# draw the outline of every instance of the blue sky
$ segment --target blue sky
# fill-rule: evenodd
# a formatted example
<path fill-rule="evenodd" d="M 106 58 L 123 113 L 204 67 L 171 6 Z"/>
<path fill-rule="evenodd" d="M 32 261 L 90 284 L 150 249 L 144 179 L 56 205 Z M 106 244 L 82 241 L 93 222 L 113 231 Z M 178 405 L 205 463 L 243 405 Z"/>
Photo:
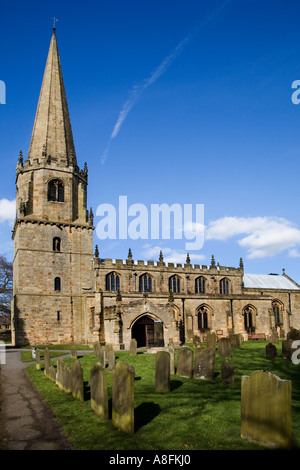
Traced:
<path fill-rule="evenodd" d="M 81 168 L 87 160 L 89 172 L 88 205 L 96 213 L 98 206 L 105 203 L 118 207 L 119 196 L 127 196 L 128 205 L 142 204 L 150 209 L 151 204 L 204 204 L 205 239 L 202 249 L 189 252 L 193 264 L 210 264 L 212 253 L 221 265 L 237 267 L 241 256 L 247 273 L 282 273 L 282 269 L 300 283 L 300 226 L 299 207 L 300 105 L 292 103 L 292 83 L 300 78 L 299 2 L 295 0 L 280 1 L 262 0 L 195 1 L 87 0 L 88 1 L 8 2 L 1 6 L 1 58 L 0 79 L 6 84 L 6 104 L 0 104 L 0 156 L 1 160 L 0 227 L 1 253 L 13 259 L 11 232 L 14 215 L 15 169 L 20 148 L 26 159 L 52 30 L 52 18 L 57 16 L 56 31 L 78 161 Z M 166 261 L 183 262 L 186 255 L 186 239 L 115 239 L 99 240 L 95 231 L 93 244 L 98 244 L 101 258 L 126 258 L 130 246 L 134 259 L 157 259 L 161 248 Z M 95 216 L 96 227 L 101 218 Z"/>

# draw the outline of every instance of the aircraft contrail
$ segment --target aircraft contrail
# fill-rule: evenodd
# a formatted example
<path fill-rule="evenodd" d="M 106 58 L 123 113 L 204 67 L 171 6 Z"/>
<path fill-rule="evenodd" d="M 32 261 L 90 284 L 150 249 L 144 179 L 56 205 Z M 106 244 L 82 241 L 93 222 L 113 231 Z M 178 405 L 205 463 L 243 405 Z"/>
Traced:
<path fill-rule="evenodd" d="M 102 155 L 101 163 L 104 164 L 107 158 L 111 142 L 116 138 L 127 116 L 142 94 L 147 88 L 157 81 L 157 80 L 168 68 L 171 65 L 184 49 L 188 42 L 200 32 L 204 30 L 207 27 L 216 19 L 231 0 L 225 0 L 221 5 L 208 14 L 202 22 L 194 29 L 192 33 L 188 34 L 184 39 L 180 41 L 170 54 L 166 57 L 150 76 L 150 77 L 139 84 L 134 86 L 130 92 L 127 100 L 124 104 L 119 114 L 118 118 L 114 127 L 107 145 Z"/>

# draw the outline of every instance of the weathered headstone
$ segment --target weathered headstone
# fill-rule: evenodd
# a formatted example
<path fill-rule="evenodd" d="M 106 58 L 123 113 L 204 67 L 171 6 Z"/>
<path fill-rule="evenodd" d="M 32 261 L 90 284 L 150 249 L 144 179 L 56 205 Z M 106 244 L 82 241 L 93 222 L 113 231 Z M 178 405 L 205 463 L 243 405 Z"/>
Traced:
<path fill-rule="evenodd" d="M 195 355 L 194 373 L 193 376 L 196 379 L 208 380 L 209 381 L 214 379 L 215 358 L 216 352 L 215 347 L 208 347 L 204 348 L 196 348 Z"/>
<path fill-rule="evenodd" d="M 51 381 L 55 383 L 56 381 L 56 370 L 54 366 L 52 365 L 50 365 L 49 372 L 49 377 Z"/>
<path fill-rule="evenodd" d="M 116 361 L 115 352 L 114 350 L 110 350 L 109 352 L 108 359 L 109 362 L 108 367 L 109 371 L 111 372 L 115 366 Z"/>
<path fill-rule="evenodd" d="M 216 333 L 213 331 L 208 331 L 206 335 L 206 347 L 209 348 L 215 348 L 216 346 Z"/>
<path fill-rule="evenodd" d="M 132 356 L 136 356 L 137 354 L 137 343 L 136 339 L 132 338 L 130 342 L 130 355 Z"/>
<path fill-rule="evenodd" d="M 50 374 L 50 353 L 48 348 L 45 348 L 44 353 L 44 372 L 45 376 L 49 378 Z"/>
<path fill-rule="evenodd" d="M 175 374 L 175 351 L 173 347 L 169 346 L 164 350 L 167 351 L 170 355 L 170 374 L 173 375 Z"/>
<path fill-rule="evenodd" d="M 164 339 L 163 322 L 161 321 L 154 321 L 154 343 L 155 347 L 163 347 L 164 345 Z"/>
<path fill-rule="evenodd" d="M 295 344 L 293 348 L 294 339 L 288 339 L 282 341 L 282 358 L 290 360 L 292 359 L 292 356 L 293 352 L 297 350 L 297 348 Z"/>
<path fill-rule="evenodd" d="M 170 356 L 169 352 L 165 351 L 159 351 L 156 353 L 155 370 L 155 392 L 170 392 Z"/>
<path fill-rule="evenodd" d="M 290 340 L 288 339 L 295 340 L 300 340 L 300 330 L 298 330 L 294 328 L 292 328 L 287 334 L 287 339 Z"/>
<path fill-rule="evenodd" d="M 276 331 L 272 331 L 271 335 L 270 336 L 270 343 L 274 344 L 274 345 L 279 343 L 279 339 L 278 332 Z"/>
<path fill-rule="evenodd" d="M 196 335 L 194 335 L 193 339 L 193 343 L 196 348 L 199 347 L 201 347 L 201 340 L 200 336 Z"/>
<path fill-rule="evenodd" d="M 239 332 L 239 334 L 235 333 L 231 333 L 230 335 L 229 333 L 229 337 L 230 343 L 232 348 L 240 348 L 242 345 L 242 336 Z"/>
<path fill-rule="evenodd" d="M 233 384 L 234 382 L 234 370 L 233 366 L 229 360 L 226 360 L 222 363 L 221 368 L 221 374 L 222 384 L 227 385 Z"/>
<path fill-rule="evenodd" d="M 266 357 L 269 358 L 273 358 L 277 357 L 277 349 L 275 345 L 270 342 L 270 343 L 267 344 L 265 348 L 266 353 Z"/>
<path fill-rule="evenodd" d="M 98 358 L 100 357 L 101 351 L 101 346 L 99 341 L 98 341 L 93 344 L 94 351 L 94 355 Z"/>
<path fill-rule="evenodd" d="M 72 345 L 70 353 L 71 357 L 72 358 L 77 359 L 77 351 L 75 347 L 73 346 Z"/>
<path fill-rule="evenodd" d="M 257 371 L 249 376 L 242 376 L 241 391 L 241 436 L 243 439 L 256 441 L 266 446 L 285 448 L 289 448 L 291 444 L 291 380 L 283 380 L 268 371 Z"/>
<path fill-rule="evenodd" d="M 228 338 L 220 338 L 218 342 L 218 351 L 219 357 L 224 358 L 231 358 L 231 348 L 230 339 Z"/>
<path fill-rule="evenodd" d="M 112 350 L 113 352 L 113 345 L 109 343 L 108 342 L 105 346 L 105 353 L 106 359 L 109 359 L 109 355 Z"/>
<path fill-rule="evenodd" d="M 41 369 L 40 351 L 39 349 L 36 349 L 36 369 L 39 370 Z"/>
<path fill-rule="evenodd" d="M 83 373 L 83 369 L 81 363 L 77 360 L 75 360 L 71 370 L 71 388 L 73 397 L 83 402 L 84 400 L 84 390 Z"/>
<path fill-rule="evenodd" d="M 126 363 L 120 361 L 116 363 L 116 365 L 112 373 L 112 424 L 123 431 L 129 433 L 134 433 L 134 375 L 135 377 L 134 368 Z"/>
<path fill-rule="evenodd" d="M 94 412 L 98 415 L 106 419 L 110 418 L 109 417 L 108 401 L 107 380 L 107 376 L 104 367 L 100 363 L 96 363 L 91 370 L 90 375 L 90 383 L 91 403 L 91 407 Z"/>
<path fill-rule="evenodd" d="M 188 378 L 192 378 L 193 372 L 193 351 L 189 348 L 185 346 L 181 347 L 183 348 L 178 349 L 177 364 L 177 375 L 183 377 Z"/>

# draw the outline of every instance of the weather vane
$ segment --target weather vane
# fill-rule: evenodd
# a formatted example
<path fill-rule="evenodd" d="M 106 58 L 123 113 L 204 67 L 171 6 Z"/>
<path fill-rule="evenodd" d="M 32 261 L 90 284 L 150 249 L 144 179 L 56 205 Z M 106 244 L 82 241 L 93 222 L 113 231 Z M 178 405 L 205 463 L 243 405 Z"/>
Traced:
<path fill-rule="evenodd" d="M 55 29 L 56 21 L 58 21 L 58 19 L 54 17 L 55 18 L 50 18 L 53 19 L 53 29 Z"/>

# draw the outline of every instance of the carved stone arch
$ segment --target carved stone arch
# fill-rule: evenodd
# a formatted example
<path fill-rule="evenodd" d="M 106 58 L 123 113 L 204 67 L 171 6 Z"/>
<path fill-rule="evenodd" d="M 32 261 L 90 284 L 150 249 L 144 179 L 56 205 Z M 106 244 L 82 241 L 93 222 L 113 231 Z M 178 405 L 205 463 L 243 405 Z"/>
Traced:
<path fill-rule="evenodd" d="M 66 192 L 65 189 L 67 185 L 70 186 L 70 185 L 69 181 L 65 180 L 65 178 L 57 177 L 51 177 L 46 181 L 47 193 L 47 200 L 51 202 L 66 202 L 65 200 L 66 196 Z"/>
<path fill-rule="evenodd" d="M 145 347 L 149 348 L 163 345 L 164 341 L 164 329 L 163 322 L 154 314 L 150 312 L 146 312 L 138 316 L 132 321 L 130 326 L 131 330 L 131 337 L 137 340 L 137 347 Z"/>

